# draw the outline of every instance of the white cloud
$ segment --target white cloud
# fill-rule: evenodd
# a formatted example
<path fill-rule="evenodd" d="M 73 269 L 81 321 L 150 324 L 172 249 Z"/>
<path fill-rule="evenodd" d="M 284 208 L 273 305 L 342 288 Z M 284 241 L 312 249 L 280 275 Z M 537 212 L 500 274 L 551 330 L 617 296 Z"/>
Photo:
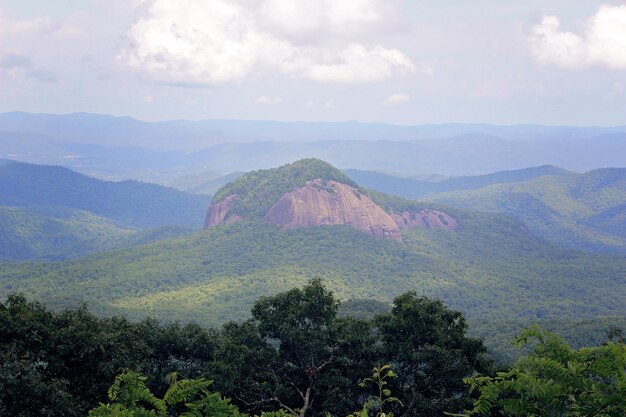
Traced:
<path fill-rule="evenodd" d="M 398 93 L 389 96 L 381 103 L 385 106 L 390 107 L 398 105 L 404 104 L 410 101 L 410 95 L 403 93 Z"/>
<path fill-rule="evenodd" d="M 149 16 L 140 20 L 130 28 L 127 34 L 130 42 L 118 57 L 131 66 L 145 70 L 157 80 L 185 83 L 196 83 L 213 84 L 237 80 L 245 77 L 261 57 L 261 53 L 274 49 L 280 49 L 280 44 L 255 29 L 252 15 L 244 8 L 234 3 L 221 0 L 211 0 L 200 3 L 190 0 L 156 0 L 150 9 Z"/>
<path fill-rule="evenodd" d="M 397 49 L 388 49 L 378 46 L 368 50 L 362 44 L 352 44 L 338 52 L 332 58 L 332 62 L 325 63 L 318 59 L 296 63 L 296 67 L 300 68 L 303 76 L 317 81 L 328 82 L 358 83 L 363 82 L 375 82 L 389 78 L 394 70 L 401 68 L 412 70 L 414 67 L 410 59 Z"/>
<path fill-rule="evenodd" d="M 261 24 L 272 30 L 285 35 L 304 38 L 320 36 L 324 32 L 335 35 L 341 35 L 358 33 L 371 29 L 372 25 L 380 24 L 388 13 L 388 6 L 384 1 L 376 0 L 287 0 L 264 0 L 259 10 Z"/>
<path fill-rule="evenodd" d="M 256 104 L 265 105 L 272 105 L 279 104 L 283 102 L 283 99 L 280 97 L 262 96 L 260 96 L 254 100 Z"/>
<path fill-rule="evenodd" d="M 554 16 L 545 16 L 540 23 L 533 27 L 531 39 L 531 50 L 536 59 L 541 63 L 554 65 L 569 69 L 577 69 L 595 65 L 603 66 L 614 69 L 626 69 L 626 5 L 618 6 L 604 5 L 587 21 L 585 29 L 582 35 L 560 30 L 560 19 Z"/>
<path fill-rule="evenodd" d="M 384 18 L 388 6 L 381 0 L 345 0 L 341 1 L 321 0 L 314 2 L 299 0 L 259 0 L 255 2 L 232 0 L 152 0 L 147 15 L 137 21 L 126 33 L 127 42 L 118 55 L 119 61 L 147 73 L 155 80 L 165 82 L 212 85 L 240 80 L 259 73 L 279 73 L 298 78 L 306 78 L 318 81 L 351 83 L 380 81 L 390 77 L 396 69 L 414 69 L 412 61 L 399 50 L 380 46 L 366 47 L 361 31 L 373 30 L 373 25 Z"/>

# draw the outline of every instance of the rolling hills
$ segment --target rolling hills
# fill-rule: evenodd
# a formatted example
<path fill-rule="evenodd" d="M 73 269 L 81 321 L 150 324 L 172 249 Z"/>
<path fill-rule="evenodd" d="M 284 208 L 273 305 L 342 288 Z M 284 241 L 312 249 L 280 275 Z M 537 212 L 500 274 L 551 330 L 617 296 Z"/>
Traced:
<path fill-rule="evenodd" d="M 75 258 L 89 254 L 187 234 L 194 228 L 200 228 L 209 197 L 190 194 L 160 186 L 132 181 L 116 182 L 103 181 L 82 175 L 63 167 L 35 165 L 4 160 L 0 162 L 0 260 L 59 260 Z"/>
<path fill-rule="evenodd" d="M 432 194 L 453 191 L 477 189 L 496 184 L 518 183 L 546 175 L 553 175 L 562 176 L 574 173 L 556 167 L 548 165 L 509 171 L 502 171 L 489 174 L 473 176 L 466 176 L 447 178 L 440 181 L 422 181 L 409 178 L 403 178 L 377 172 L 349 169 L 344 171 L 349 177 L 363 186 L 383 192 L 409 199 L 419 199 Z"/>
<path fill-rule="evenodd" d="M 240 194 L 247 189 L 252 203 L 263 192 L 268 200 L 242 207 L 240 214 L 251 217 L 229 224 L 221 224 L 190 235 L 112 251 L 63 262 L 3 264 L 0 273 L 0 296 L 17 290 L 56 307 L 71 305 L 85 299 L 98 314 L 124 314 L 134 318 L 149 315 L 164 319 L 192 320 L 211 325 L 246 317 L 250 304 L 259 297 L 301 285 L 309 278 L 320 277 L 343 299 L 369 299 L 387 302 L 394 296 L 408 290 L 443 299 L 451 307 L 462 311 L 475 323 L 507 320 L 518 321 L 579 319 L 626 315 L 625 299 L 626 257 L 598 255 L 560 249 L 537 238 L 520 222 L 498 214 L 481 213 L 409 201 L 363 189 L 363 193 L 387 212 L 418 209 L 443 210 L 459 224 L 455 229 L 416 227 L 401 230 L 402 240 L 375 238 L 346 224 L 286 229 L 263 220 L 260 206 L 268 207 L 289 188 L 320 177 L 342 181 L 341 173 L 318 161 L 310 160 L 271 172 L 259 171 L 242 177 L 215 195 L 214 204 L 235 191 Z M 283 178 L 292 178 L 290 186 L 279 185 Z"/>
<path fill-rule="evenodd" d="M 475 190 L 457 191 L 437 194 L 427 197 L 432 201 L 473 210 L 506 214 L 521 221 L 540 237 L 565 247 L 602 252 L 626 252 L 626 169 L 613 168 L 595 170 L 583 174 L 550 176 L 543 176 L 517 184 L 496 184 Z"/>
<path fill-rule="evenodd" d="M 210 199 L 205 196 L 195 195 L 156 185 L 133 181 L 112 182 L 100 180 L 82 175 L 64 167 L 39 165 L 15 162 L 0 165 L 0 205 L 20 207 L 62 207 L 83 210 L 110 219 L 123 228 L 150 228 L 171 225 L 198 227 L 202 226 L 202 216 Z"/>
<path fill-rule="evenodd" d="M 62 207 L 34 208 L 7 207 L 0 206 L 0 261 L 33 260 L 62 260 L 81 257 L 90 254 L 135 245 L 143 244 L 158 240 L 190 234 L 193 230 L 180 226 L 165 226 L 160 228 L 144 230 L 127 229 L 116 226 L 113 221 L 93 214 L 87 211 Z"/>

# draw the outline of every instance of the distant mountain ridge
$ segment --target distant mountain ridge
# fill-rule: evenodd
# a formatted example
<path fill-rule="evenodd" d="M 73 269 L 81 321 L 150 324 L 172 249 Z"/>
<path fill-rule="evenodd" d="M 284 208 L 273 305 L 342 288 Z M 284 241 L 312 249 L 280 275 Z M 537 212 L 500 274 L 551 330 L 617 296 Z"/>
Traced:
<path fill-rule="evenodd" d="M 452 123 L 409 125 L 396 125 L 384 123 L 348 121 L 340 122 L 305 122 L 208 119 L 195 121 L 187 120 L 176 120 L 152 122 L 141 121 L 132 117 L 85 113 L 55 114 L 16 112 L 0 113 L 0 131 L 11 132 L 27 132 L 62 138 L 78 143 L 106 144 L 113 146 L 138 146 L 150 149 L 201 149 L 213 145 L 230 142 L 284 141 L 291 142 L 307 142 L 321 140 L 380 140 L 391 136 L 395 140 L 424 140 L 446 138 L 464 135 L 490 135 L 512 140 L 537 139 L 557 136 L 563 139 L 586 138 L 603 134 L 626 133 L 626 125 L 609 127 L 589 126 L 550 126 L 533 124 L 495 125 L 484 123 Z M 170 142 L 176 136 L 177 142 Z"/>
<path fill-rule="evenodd" d="M 15 162 L 0 165 L 0 205 L 21 207 L 56 206 L 85 210 L 112 220 L 122 227 L 137 228 L 147 228 L 174 225 L 200 228 L 202 215 L 208 202 L 209 197 L 190 194 L 157 185 L 134 181 L 112 182 L 104 181 L 82 175 L 64 167 L 37 165 Z"/>
<path fill-rule="evenodd" d="M 139 178 L 164 184 L 172 175 L 184 175 L 208 169 L 220 173 L 272 168 L 300 159 L 313 157 L 327 161 L 340 168 L 397 172 L 402 175 L 442 174 L 448 176 L 471 175 L 543 165 L 552 165 L 575 171 L 583 171 L 610 166 L 626 166 L 626 127 L 581 127 L 528 125 L 498 126 L 483 124 L 453 124 L 410 126 L 399 126 L 375 123 L 341 122 L 334 123 L 276 122 L 224 120 L 145 122 L 129 118 L 84 114 L 56 115 L 17 113 L 0 114 L 0 158 L 21 160 L 29 162 L 66 165 L 78 171 L 108 179 Z"/>
<path fill-rule="evenodd" d="M 626 168 L 606 168 L 579 174 L 542 176 L 519 183 L 505 184 L 494 184 L 480 189 L 441 193 L 428 196 L 429 200 L 466 209 L 506 214 L 523 222 L 540 237 L 563 246 L 584 250 L 626 253 Z"/>
<path fill-rule="evenodd" d="M 569 175 L 574 173 L 554 166 L 544 165 L 545 166 L 534 167 L 517 170 L 502 171 L 484 175 L 455 177 L 435 182 L 421 181 L 408 178 L 403 178 L 376 172 L 351 169 L 344 170 L 345 174 L 362 185 L 380 191 L 411 199 L 417 199 L 431 194 L 450 191 L 476 189 L 499 183 L 516 183 L 546 175 Z"/>

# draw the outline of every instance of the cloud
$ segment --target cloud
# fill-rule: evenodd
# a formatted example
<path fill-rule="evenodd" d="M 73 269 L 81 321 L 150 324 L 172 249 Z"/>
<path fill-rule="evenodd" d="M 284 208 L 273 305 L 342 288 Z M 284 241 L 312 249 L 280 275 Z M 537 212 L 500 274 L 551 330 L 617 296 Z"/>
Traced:
<path fill-rule="evenodd" d="M 278 74 L 324 82 L 355 83 L 380 81 L 390 77 L 397 69 L 412 70 L 414 66 L 410 59 L 400 50 L 377 45 L 367 46 L 363 39 L 363 32 L 375 31 L 376 23 L 382 21 L 389 6 L 383 0 L 321 0 L 313 2 L 301 0 L 259 0 L 255 2 L 230 0 L 153 0 L 147 10 L 147 15 L 139 19 L 126 33 L 126 42 L 118 56 L 118 61 L 148 74 L 152 79 L 162 82 L 213 85 L 241 80 L 256 74 Z"/>
<path fill-rule="evenodd" d="M 300 58 L 291 63 L 282 64 L 286 73 L 292 72 L 294 67 L 297 73 L 304 77 L 323 82 L 361 83 L 381 81 L 390 77 L 394 70 L 402 68 L 412 70 L 414 66 L 409 58 L 397 49 L 387 49 L 379 46 L 369 49 L 360 44 L 352 44 L 333 55 L 329 62 L 323 62 L 323 57 L 314 57 Z M 312 51 L 313 54 L 320 51 Z"/>
<path fill-rule="evenodd" d="M 11 35 L 16 35 L 20 36 L 34 34 L 42 34 L 51 32 L 59 28 L 59 24 L 47 17 L 37 17 L 30 19 L 17 19 L 9 15 L 2 9 L 0 9 L 0 33 Z"/>
<path fill-rule="evenodd" d="M 6 53 L 1 55 L 0 56 L 0 68 L 25 68 L 30 67 L 32 63 L 31 59 L 27 56 L 13 53 Z"/>
<path fill-rule="evenodd" d="M 403 93 L 398 93 L 389 96 L 381 103 L 385 106 L 390 107 L 398 105 L 404 104 L 410 101 L 410 95 Z"/>
<path fill-rule="evenodd" d="M 58 81 L 58 77 L 53 72 L 33 67 L 31 58 L 24 55 L 13 53 L 7 53 L 0 55 L 0 68 L 1 72 L 13 78 L 18 77 L 26 77 L 44 83 L 54 83 Z"/>
<path fill-rule="evenodd" d="M 530 40 L 533 56 L 541 63 L 554 65 L 568 69 L 579 69 L 595 65 L 602 66 L 613 69 L 626 69 L 626 5 L 617 6 L 605 5 L 599 8 L 595 15 L 588 19 L 583 34 L 579 35 L 574 33 L 560 30 L 560 18 L 553 16 L 544 16 L 540 23 L 533 27 Z"/>
<path fill-rule="evenodd" d="M 256 104 L 265 105 L 272 105 L 279 104 L 283 102 L 283 99 L 280 97 L 260 96 L 254 100 Z"/>
<path fill-rule="evenodd" d="M 262 26 L 280 34 L 305 40 L 322 36 L 326 34 L 336 36 L 342 36 L 362 33 L 374 25 L 381 24 L 390 10 L 386 2 L 377 0 L 287 0 L 264 0 L 259 10 L 259 20 Z"/>
<path fill-rule="evenodd" d="M 47 70 L 37 69 L 32 69 L 27 71 L 26 75 L 31 78 L 43 83 L 54 83 L 58 82 L 58 78 L 55 73 Z"/>

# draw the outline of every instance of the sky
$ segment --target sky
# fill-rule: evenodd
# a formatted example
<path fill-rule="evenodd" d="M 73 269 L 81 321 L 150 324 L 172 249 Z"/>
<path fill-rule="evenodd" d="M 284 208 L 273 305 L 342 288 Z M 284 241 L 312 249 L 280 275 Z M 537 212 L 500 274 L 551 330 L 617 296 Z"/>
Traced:
<path fill-rule="evenodd" d="M 401 124 L 472 122 L 503 124 L 534 123 L 554 125 L 626 125 L 626 1 L 594 0 L 253 0 L 0 0 L 0 112 L 17 111 L 56 113 L 87 112 L 130 116 L 145 120 L 198 119 L 227 119 L 383 122 Z"/>

